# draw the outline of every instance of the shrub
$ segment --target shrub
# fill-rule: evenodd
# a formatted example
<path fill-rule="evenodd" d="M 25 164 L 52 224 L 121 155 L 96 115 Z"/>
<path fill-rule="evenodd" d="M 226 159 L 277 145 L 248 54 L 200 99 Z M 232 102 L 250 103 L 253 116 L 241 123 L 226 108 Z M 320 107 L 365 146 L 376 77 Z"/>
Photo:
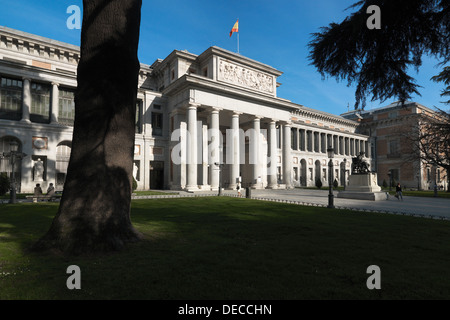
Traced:
<path fill-rule="evenodd" d="M 8 173 L 1 173 L 0 176 L 0 196 L 2 196 L 6 194 L 10 189 L 10 180 L 7 174 Z"/>
<path fill-rule="evenodd" d="M 317 178 L 315 184 L 315 185 L 319 190 L 322 186 L 322 182 L 321 179 Z"/>
<path fill-rule="evenodd" d="M 336 188 L 338 188 L 339 184 L 336 178 L 333 183 L 333 187 Z"/>

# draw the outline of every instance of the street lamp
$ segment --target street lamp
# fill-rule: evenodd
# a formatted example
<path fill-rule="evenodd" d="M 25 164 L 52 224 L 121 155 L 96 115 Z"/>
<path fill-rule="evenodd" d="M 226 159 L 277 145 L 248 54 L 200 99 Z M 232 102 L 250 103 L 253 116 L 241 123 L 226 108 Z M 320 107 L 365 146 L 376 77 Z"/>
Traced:
<path fill-rule="evenodd" d="M 328 204 L 328 208 L 334 208 L 334 204 L 333 185 L 333 160 L 332 160 L 334 157 L 334 148 L 327 148 L 328 159 L 329 158 L 330 159 L 328 164 L 329 170 L 329 187 Z"/>
<path fill-rule="evenodd" d="M 344 185 L 344 191 L 346 190 L 346 186 L 347 178 L 346 180 L 347 168 L 346 170 L 347 166 L 347 160 L 345 157 L 343 161 L 344 163 L 344 171 L 343 169 L 344 177 L 344 181 L 343 179 Z"/>
<path fill-rule="evenodd" d="M 10 142 L 10 152 L 5 152 L 4 151 L 3 156 L 7 158 L 10 158 L 10 161 L 12 169 L 11 181 L 10 186 L 10 203 L 15 204 L 13 203 L 17 203 L 16 198 L 16 187 L 15 168 L 16 160 L 20 160 L 27 155 L 26 154 L 18 151 L 19 147 L 19 145 L 17 141 L 13 140 Z"/>
<path fill-rule="evenodd" d="M 224 164 L 222 162 L 223 150 L 223 146 L 220 145 L 219 148 L 219 162 L 215 162 L 214 164 L 219 168 L 219 185 L 218 196 L 221 196 L 222 194 L 222 169 Z"/>
<path fill-rule="evenodd" d="M 392 183 L 392 175 L 391 170 L 388 171 L 389 183 L 389 192 L 391 191 Z"/>

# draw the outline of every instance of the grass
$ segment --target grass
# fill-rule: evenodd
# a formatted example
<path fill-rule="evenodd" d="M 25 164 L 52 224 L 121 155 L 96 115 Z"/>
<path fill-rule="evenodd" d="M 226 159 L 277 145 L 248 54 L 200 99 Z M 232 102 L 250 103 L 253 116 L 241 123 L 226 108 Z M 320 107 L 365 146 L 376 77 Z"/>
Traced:
<path fill-rule="evenodd" d="M 33 203 L 0 206 L 0 299 L 275 299 L 450 299 L 450 277 L 448 269 L 450 262 L 450 222 L 384 214 L 364 213 L 224 197 L 198 198 L 149 200 L 135 200 L 132 204 L 132 218 L 134 226 L 145 235 L 145 240 L 128 246 L 126 250 L 114 254 L 91 257 L 68 257 L 28 253 L 26 249 L 47 230 L 57 209 L 56 203 Z M 68 265 L 78 265 L 81 269 L 81 290 L 68 290 L 66 285 Z M 367 290 L 366 283 L 369 276 L 366 271 L 371 264 L 381 267 L 381 290 Z"/>

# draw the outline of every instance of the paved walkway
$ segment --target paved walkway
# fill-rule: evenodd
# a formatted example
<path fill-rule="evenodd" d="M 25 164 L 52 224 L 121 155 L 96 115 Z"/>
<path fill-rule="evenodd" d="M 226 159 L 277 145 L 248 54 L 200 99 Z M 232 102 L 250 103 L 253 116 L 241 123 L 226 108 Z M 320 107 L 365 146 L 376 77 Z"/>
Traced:
<path fill-rule="evenodd" d="M 411 215 L 439 219 L 450 219 L 450 199 L 446 198 L 422 197 L 416 197 L 404 196 L 402 201 L 398 200 L 394 197 L 390 195 L 389 200 L 374 201 L 337 198 L 338 191 L 334 191 L 334 204 L 336 208 L 343 208 L 366 211 L 389 212 L 389 213 Z M 251 190 L 251 198 L 259 200 L 272 201 L 293 203 L 301 205 L 318 206 L 328 206 L 328 191 L 324 190 L 306 189 L 278 190 L 271 190 L 265 189 L 263 190 Z M 151 196 L 133 197 L 136 199 L 154 198 L 216 196 L 218 192 L 199 192 L 195 193 L 179 192 L 179 196 Z M 237 196 L 237 191 L 224 190 L 222 195 L 229 196 Z M 242 192 L 242 196 L 245 197 L 245 188 Z"/>
<path fill-rule="evenodd" d="M 389 200 L 374 201 L 337 198 L 337 191 L 334 191 L 334 204 L 336 208 L 342 208 L 367 211 L 385 212 L 397 214 L 401 214 L 440 219 L 446 219 L 450 220 L 450 199 L 446 198 L 422 197 L 414 197 L 404 196 L 404 201 L 400 201 L 391 195 Z M 258 200 L 284 202 L 312 206 L 322 206 L 326 207 L 328 204 L 328 191 L 324 190 L 308 189 L 276 190 L 251 190 L 251 197 Z M 172 191 L 163 191 L 168 193 L 168 195 L 155 196 L 133 196 L 133 199 L 150 199 L 171 198 L 190 197 L 217 196 L 217 192 L 200 192 L 196 193 L 180 192 L 177 191 L 178 195 L 169 195 Z M 223 190 L 223 196 L 237 196 L 237 190 Z M 245 189 L 242 189 L 242 196 L 245 197 Z M 9 201 L 4 199 L 3 204 Z M 18 201 L 25 202 L 23 199 Z"/>

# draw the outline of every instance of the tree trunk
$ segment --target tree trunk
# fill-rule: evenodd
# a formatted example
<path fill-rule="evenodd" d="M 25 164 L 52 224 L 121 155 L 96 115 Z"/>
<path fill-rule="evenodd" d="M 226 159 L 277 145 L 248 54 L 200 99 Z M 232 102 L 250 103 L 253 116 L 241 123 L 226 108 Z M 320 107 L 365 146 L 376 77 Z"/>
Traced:
<path fill-rule="evenodd" d="M 79 254 L 111 251 L 121 249 L 126 242 L 140 240 L 140 235 L 131 225 L 130 214 L 135 128 L 135 113 L 139 70 L 140 66 L 137 55 L 142 0 L 83 0 L 83 22 L 81 34 L 81 57 L 77 73 L 78 86 L 75 96 L 75 118 L 71 156 L 66 180 L 59 210 L 47 234 L 35 244 L 34 249 L 55 249 L 71 254 Z"/>

